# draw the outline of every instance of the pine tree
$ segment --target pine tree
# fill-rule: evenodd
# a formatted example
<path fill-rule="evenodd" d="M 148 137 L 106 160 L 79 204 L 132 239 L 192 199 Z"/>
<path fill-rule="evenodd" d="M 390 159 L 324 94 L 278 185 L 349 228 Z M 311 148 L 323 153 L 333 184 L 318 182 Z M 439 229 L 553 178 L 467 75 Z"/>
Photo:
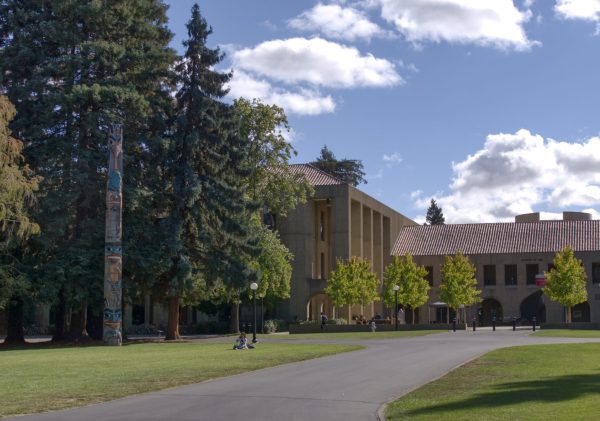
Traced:
<path fill-rule="evenodd" d="M 427 211 L 426 222 L 430 225 L 445 225 L 445 219 L 441 207 L 440 208 L 432 197 L 430 205 Z"/>
<path fill-rule="evenodd" d="M 361 183 L 367 183 L 363 169 L 363 163 L 359 160 L 344 159 L 340 160 L 336 159 L 335 155 L 325 145 L 321 150 L 321 154 L 316 161 L 310 163 L 310 164 L 331 175 L 353 186 L 357 186 Z"/>
<path fill-rule="evenodd" d="M 225 85 L 231 78 L 231 74 L 213 70 L 223 57 L 218 48 L 212 50 L 206 46 L 207 38 L 212 32 L 196 4 L 192 8 L 192 16 L 187 25 L 189 38 L 184 42 L 186 50 L 176 69 L 180 86 L 176 96 L 177 102 L 177 122 L 170 153 L 168 174 L 172 184 L 171 207 L 168 222 L 170 235 L 168 249 L 172 264 L 164 278 L 169 299 L 169 319 L 166 335 L 167 339 L 178 339 L 179 305 L 182 297 L 191 286 L 193 271 L 201 271 L 207 280 L 220 280 L 225 286 L 242 289 L 255 277 L 247 266 L 247 256 L 256 252 L 249 230 L 250 213 L 256 210 L 246 199 L 242 181 L 249 176 L 248 161 L 249 144 L 239 135 L 233 108 L 221 101 L 227 92 Z"/>
<path fill-rule="evenodd" d="M 8 331 L 4 344 L 24 343 L 24 337 L 22 320 L 23 304 L 30 287 L 28 280 L 22 275 L 16 255 L 21 253 L 19 245 L 28 237 L 39 233 L 39 226 L 29 218 L 28 209 L 32 204 L 34 199 L 34 193 L 38 187 L 39 178 L 34 176 L 28 166 L 23 163 L 22 150 L 22 142 L 12 136 L 7 124 L 14 118 L 15 112 L 14 107 L 4 96 L 0 96 L 0 309 L 6 309 Z"/>
<path fill-rule="evenodd" d="M 110 122 L 124 123 L 125 171 L 125 210 L 129 201 L 142 201 L 147 191 L 147 182 L 156 170 L 148 157 L 153 153 L 165 120 L 164 107 L 169 104 L 169 73 L 176 54 L 167 46 L 172 36 L 166 26 L 166 5 L 158 0 L 74 1 L 30 2 L 8 0 L 0 3 L 0 35 L 0 83 L 19 112 L 10 127 L 25 143 L 24 154 L 34 171 L 44 177 L 40 187 L 40 205 L 35 217 L 42 225 L 42 235 L 31 243 L 37 264 L 35 278 L 42 280 L 39 295 L 57 303 L 56 338 L 64 337 L 64 316 L 69 305 L 72 309 L 71 332 L 75 338 L 85 332 L 87 303 L 94 303 L 101 307 L 102 297 L 105 200 L 106 128 Z M 136 216 L 126 210 L 124 226 L 127 233 L 127 220 Z"/>

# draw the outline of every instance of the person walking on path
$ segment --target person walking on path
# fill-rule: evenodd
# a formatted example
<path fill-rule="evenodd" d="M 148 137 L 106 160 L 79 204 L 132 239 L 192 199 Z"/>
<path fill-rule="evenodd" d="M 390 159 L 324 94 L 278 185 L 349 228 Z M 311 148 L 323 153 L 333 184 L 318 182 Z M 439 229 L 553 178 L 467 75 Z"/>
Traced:
<path fill-rule="evenodd" d="M 323 312 L 321 312 L 321 331 L 327 330 L 326 329 L 326 324 L 328 320 L 328 319 L 325 313 Z"/>

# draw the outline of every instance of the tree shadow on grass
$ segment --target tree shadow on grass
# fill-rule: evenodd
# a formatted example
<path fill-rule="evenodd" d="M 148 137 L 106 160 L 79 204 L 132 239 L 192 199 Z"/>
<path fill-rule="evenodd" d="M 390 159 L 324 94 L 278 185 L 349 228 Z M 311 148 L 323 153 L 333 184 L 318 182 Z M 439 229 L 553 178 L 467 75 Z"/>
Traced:
<path fill-rule="evenodd" d="M 524 403 L 549 403 L 569 401 L 587 395 L 600 394 L 600 371 L 596 374 L 587 374 L 560 376 L 542 380 L 501 383 L 494 386 L 492 391 L 476 394 L 470 398 L 443 404 L 429 406 L 403 412 L 407 416 L 428 415 L 447 415 L 451 411 L 475 409 L 488 409 L 492 410 L 499 407 Z"/>

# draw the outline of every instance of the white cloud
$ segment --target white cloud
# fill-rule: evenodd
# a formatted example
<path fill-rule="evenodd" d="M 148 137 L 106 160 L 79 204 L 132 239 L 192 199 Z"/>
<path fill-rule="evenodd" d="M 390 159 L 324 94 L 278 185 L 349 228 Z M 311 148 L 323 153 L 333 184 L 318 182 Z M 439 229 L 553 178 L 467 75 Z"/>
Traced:
<path fill-rule="evenodd" d="M 574 19 L 589 20 L 598 22 L 600 19 L 600 0 L 557 0 L 554 9 L 558 15 L 566 19 Z"/>
<path fill-rule="evenodd" d="M 386 36 L 386 32 L 377 25 L 369 20 L 362 11 L 349 7 L 342 7 L 337 4 L 332 4 L 326 5 L 319 3 L 311 9 L 304 12 L 295 18 L 289 21 L 289 26 L 293 28 L 305 31 L 316 31 L 321 33 L 330 38 L 341 39 L 349 41 L 353 41 L 357 39 L 364 39 L 369 40 L 373 37 L 381 37 Z"/>
<path fill-rule="evenodd" d="M 545 139 L 526 130 L 520 130 L 513 134 L 497 134 L 488 136 L 482 149 L 458 163 L 453 164 L 454 177 L 450 186 L 450 194 L 436 197 L 443 210 L 448 222 L 478 222 L 511 221 L 517 214 L 533 212 L 535 208 L 544 208 L 548 217 L 556 216 L 552 209 L 560 211 L 575 207 L 589 207 L 600 206 L 600 174 L 597 170 L 600 166 L 600 138 L 595 137 L 580 143 Z M 413 198 L 419 208 L 426 209 L 425 195 L 420 193 Z"/>
<path fill-rule="evenodd" d="M 385 59 L 377 58 L 370 54 L 363 55 L 355 48 L 342 45 L 319 38 L 292 38 L 283 40 L 275 40 L 264 42 L 253 48 L 246 48 L 235 51 L 232 55 L 234 68 L 268 77 L 274 80 L 290 84 L 305 83 L 315 86 L 338 88 L 371 87 L 383 87 L 401 84 L 403 80 L 396 71 L 393 63 Z"/>
<path fill-rule="evenodd" d="M 529 10 L 521 11 L 515 7 L 513 0 L 495 0 L 491 1 L 473 0 L 379 0 L 381 5 L 381 12 L 382 18 L 393 24 L 396 28 L 407 40 L 417 44 L 428 41 L 437 42 L 464 43 L 472 43 L 485 46 L 491 46 L 503 49 L 527 50 L 537 43 L 528 39 L 523 26 L 532 16 Z"/>
<path fill-rule="evenodd" d="M 303 115 L 314 115 L 333 112 L 335 109 L 335 104 L 330 95 L 324 96 L 315 90 L 301 89 L 295 92 L 275 87 L 269 82 L 263 79 L 256 78 L 249 74 L 242 71 L 235 71 L 232 79 L 229 84 L 230 89 L 229 96 L 233 98 L 242 97 L 250 99 L 259 98 L 268 103 L 275 104 L 282 107 L 286 112 Z"/>
<path fill-rule="evenodd" d="M 389 154 L 384 154 L 382 158 L 384 162 L 386 162 L 391 165 L 398 164 L 402 162 L 402 157 L 398 152 L 394 152 L 394 153 L 387 155 Z"/>

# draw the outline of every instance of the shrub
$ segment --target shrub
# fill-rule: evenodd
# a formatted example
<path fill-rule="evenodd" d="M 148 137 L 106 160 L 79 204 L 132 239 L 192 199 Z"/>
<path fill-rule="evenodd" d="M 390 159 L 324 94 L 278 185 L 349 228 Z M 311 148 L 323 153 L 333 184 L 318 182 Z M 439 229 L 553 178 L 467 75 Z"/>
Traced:
<path fill-rule="evenodd" d="M 264 329 L 265 333 L 272 333 L 285 331 L 289 330 L 289 325 L 287 321 L 278 319 L 272 319 L 270 320 L 265 320 L 264 325 Z"/>
<path fill-rule="evenodd" d="M 347 325 L 348 323 L 346 319 L 342 318 L 335 318 L 337 319 L 332 319 L 328 320 L 327 324 L 340 325 Z"/>

